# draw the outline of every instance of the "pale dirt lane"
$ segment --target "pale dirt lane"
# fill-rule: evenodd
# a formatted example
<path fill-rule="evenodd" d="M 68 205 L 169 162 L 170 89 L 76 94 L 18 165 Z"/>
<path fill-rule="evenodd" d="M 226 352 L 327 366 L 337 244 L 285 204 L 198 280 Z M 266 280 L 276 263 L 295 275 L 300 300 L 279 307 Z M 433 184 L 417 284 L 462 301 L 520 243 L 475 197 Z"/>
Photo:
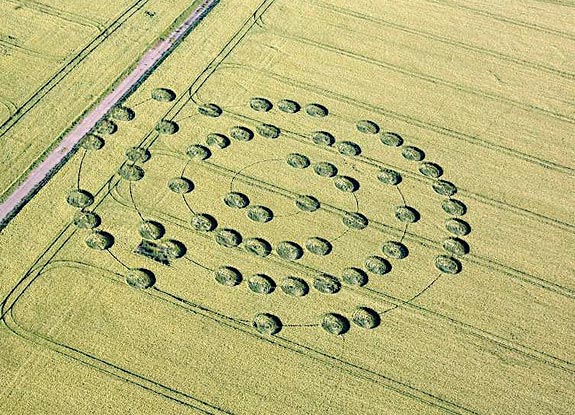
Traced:
<path fill-rule="evenodd" d="M 183 23 L 170 33 L 168 37 L 151 48 L 140 60 L 134 70 L 81 121 L 66 135 L 58 146 L 47 156 L 43 162 L 34 169 L 26 179 L 0 206 L 0 223 L 9 217 L 10 213 L 16 209 L 20 208 L 27 198 L 62 161 L 70 152 L 83 136 L 93 128 L 96 122 L 100 119 L 136 85 L 158 61 L 170 51 L 177 41 L 183 37 L 219 0 L 204 0 Z"/>

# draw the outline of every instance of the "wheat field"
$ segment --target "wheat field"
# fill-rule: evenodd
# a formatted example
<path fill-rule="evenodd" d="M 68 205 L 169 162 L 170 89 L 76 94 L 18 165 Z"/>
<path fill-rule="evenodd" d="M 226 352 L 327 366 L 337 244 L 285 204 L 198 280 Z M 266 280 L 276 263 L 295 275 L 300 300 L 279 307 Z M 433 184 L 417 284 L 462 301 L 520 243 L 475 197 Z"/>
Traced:
<path fill-rule="evenodd" d="M 570 1 L 389 0 L 222 0 L 132 94 L 116 106 L 80 143 L 73 156 L 0 233 L 0 295 L 3 300 L 0 334 L 0 414 L 194 414 L 573 414 L 575 406 L 575 294 L 574 153 L 575 5 Z M 97 20 L 110 9 L 94 7 L 83 18 Z M 71 105 L 66 122 L 82 113 Z"/>
<path fill-rule="evenodd" d="M 58 143 L 62 137 L 81 116 L 112 88 L 144 51 L 157 41 L 195 2 L 180 0 L 125 0 L 121 1 L 101 0 L 94 2 L 80 0 L 61 2 L 51 0 L 40 2 L 25 0 L 4 0 L 0 6 L 0 201 L 4 200 L 44 158 Z"/>

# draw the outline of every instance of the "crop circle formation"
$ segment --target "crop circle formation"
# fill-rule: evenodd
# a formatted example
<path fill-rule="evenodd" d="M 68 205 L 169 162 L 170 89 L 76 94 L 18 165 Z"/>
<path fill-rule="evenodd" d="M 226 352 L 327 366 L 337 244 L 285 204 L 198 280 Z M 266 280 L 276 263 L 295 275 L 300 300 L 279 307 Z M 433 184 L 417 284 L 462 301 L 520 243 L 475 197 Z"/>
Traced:
<path fill-rule="evenodd" d="M 378 140 L 384 151 L 397 151 L 397 156 L 412 167 L 411 171 L 381 164 L 373 173 L 374 183 L 397 191 L 403 203 L 390 207 L 392 218 L 403 231 L 402 237 L 382 236 L 379 250 L 344 268 L 336 276 L 322 271 L 305 272 L 306 278 L 292 274 L 275 276 L 266 274 L 265 268 L 254 274 L 243 275 L 242 271 L 228 264 L 223 264 L 212 271 L 215 284 L 228 289 L 245 285 L 247 293 L 260 296 L 281 295 L 305 300 L 310 296 L 336 297 L 344 289 L 362 290 L 373 279 L 386 278 L 400 261 L 409 261 L 413 248 L 406 236 L 408 228 L 422 220 L 419 210 L 405 199 L 400 189 L 404 182 L 416 179 L 428 184 L 431 192 L 441 199 L 435 209 L 447 216 L 440 225 L 447 233 L 436 245 L 439 251 L 432 260 L 433 267 L 442 275 L 456 275 L 463 270 L 462 258 L 471 251 L 465 237 L 473 231 L 465 218 L 469 207 L 457 197 L 457 186 L 444 178 L 445 172 L 441 165 L 427 159 L 424 149 L 410 144 L 398 133 L 384 130 L 376 121 L 360 119 L 352 123 L 347 139 L 340 139 L 324 128 L 307 132 L 309 144 L 344 159 L 360 159 L 365 156 L 362 147 L 352 139 L 354 134 L 360 138 Z M 188 224 L 192 231 L 211 235 L 216 245 L 224 249 L 238 249 L 246 255 L 267 260 L 269 256 L 292 266 L 304 263 L 306 258 L 328 261 L 339 245 L 334 243 L 338 238 L 309 234 L 303 228 L 301 240 L 282 240 L 273 243 L 261 235 L 245 235 L 233 226 L 220 226 L 217 218 L 208 212 L 193 212 L 185 195 L 193 197 L 196 183 L 186 176 L 182 175 L 165 179 L 165 188 L 185 201 L 191 213 Z M 354 197 L 358 211 L 338 210 L 339 222 L 347 232 L 360 232 L 374 224 L 371 218 L 359 210 L 357 194 L 365 184 L 356 177 L 342 173 L 334 162 L 311 158 L 300 150 L 285 154 L 282 159 L 260 160 L 247 166 L 261 162 L 282 163 L 287 174 L 311 174 L 314 180 L 331 181 L 330 191 L 342 198 Z M 228 127 L 226 133 L 211 132 L 183 151 L 188 162 L 200 163 L 213 158 L 215 152 L 256 140 L 285 140 L 284 135 L 292 133 L 266 119 L 251 126 L 236 124 Z M 76 228 L 87 233 L 84 238 L 85 245 L 93 251 L 109 251 L 115 243 L 115 236 L 99 228 L 103 221 L 97 213 L 87 209 L 95 203 L 94 195 L 79 187 L 67 193 L 66 201 L 77 210 L 72 221 Z M 381 311 L 358 304 L 356 308 L 345 312 L 329 312 L 318 316 L 314 324 L 328 334 L 340 336 L 355 328 L 372 331 L 382 324 Z M 275 100 L 262 96 L 251 98 L 247 104 L 248 110 L 260 115 L 277 114 L 282 117 L 309 117 L 311 121 L 333 116 L 328 108 L 316 102 L 302 104 L 289 98 Z M 161 222 L 143 218 L 139 212 L 141 219 L 137 231 L 142 240 L 141 249 L 155 252 L 158 261 L 169 262 L 185 256 L 188 250 L 180 241 L 165 239 L 166 229 Z M 230 187 L 230 191 L 220 196 L 220 201 L 226 208 L 243 212 L 244 219 L 259 227 L 287 216 L 263 204 L 247 192 L 240 192 Z M 135 117 L 134 111 L 127 107 L 117 106 L 87 134 L 79 145 L 86 150 L 98 150 L 104 146 L 103 135 L 113 134 L 118 128 L 114 121 L 132 121 Z M 126 149 L 126 161 L 117 170 L 118 178 L 130 185 L 143 179 L 146 174 L 145 163 L 151 158 L 150 151 L 142 146 Z M 292 215 L 313 215 L 324 209 L 331 209 L 316 195 L 304 193 L 292 196 Z M 278 316 L 268 311 L 255 314 L 250 324 L 262 335 L 276 335 L 289 326 Z M 156 284 L 156 275 L 144 268 L 129 268 L 125 275 L 126 284 L 137 289 L 148 289 Z M 159 135 L 169 136 L 180 132 L 179 122 L 169 119 L 160 119 L 154 128 Z M 210 118 L 220 118 L 226 110 L 214 102 L 197 106 L 198 114 Z M 168 88 L 156 88 L 150 95 L 157 102 L 175 101 L 176 94 Z"/>

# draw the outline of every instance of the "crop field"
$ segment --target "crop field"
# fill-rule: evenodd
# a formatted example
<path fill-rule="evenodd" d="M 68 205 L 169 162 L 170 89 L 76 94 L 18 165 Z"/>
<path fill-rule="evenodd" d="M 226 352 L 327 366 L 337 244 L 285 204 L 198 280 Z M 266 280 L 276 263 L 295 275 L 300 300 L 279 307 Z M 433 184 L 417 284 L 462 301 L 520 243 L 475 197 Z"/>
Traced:
<path fill-rule="evenodd" d="M 8 195 L 60 140 L 61 136 L 83 112 L 95 103 L 160 35 L 191 6 L 192 2 L 185 0 L 140 0 L 56 1 L 4 0 L 0 5 L 0 202 Z"/>
<path fill-rule="evenodd" d="M 423 414 L 573 415 L 575 404 L 575 222 L 575 142 L 574 138 L 575 8 L 569 1 L 388 0 L 222 0 L 133 93 L 111 110 L 80 142 L 74 155 L 0 233 L 0 413 L 33 414 Z M 98 5 L 66 11 L 87 21 L 103 22 L 111 9 Z M 19 77 L 10 90 L 25 99 L 32 85 Z M 49 39 L 54 57 L 69 53 L 56 39 Z M 89 40 L 90 32 L 78 32 L 78 45 Z M 68 117 L 83 110 L 70 106 Z M 54 70 L 47 61 L 43 74 Z"/>

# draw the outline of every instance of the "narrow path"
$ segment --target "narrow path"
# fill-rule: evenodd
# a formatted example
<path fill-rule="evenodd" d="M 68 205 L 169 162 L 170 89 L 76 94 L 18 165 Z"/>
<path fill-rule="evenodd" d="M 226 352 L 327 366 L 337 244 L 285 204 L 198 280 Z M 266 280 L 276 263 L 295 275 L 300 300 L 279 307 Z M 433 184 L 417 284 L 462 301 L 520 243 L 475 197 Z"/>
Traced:
<path fill-rule="evenodd" d="M 26 179 L 0 206 L 0 225 L 10 217 L 11 213 L 20 208 L 25 204 L 29 197 L 43 182 L 50 174 L 66 157 L 83 136 L 91 130 L 99 119 L 103 117 L 113 106 L 128 94 L 135 85 L 143 79 L 159 60 L 170 52 L 178 41 L 189 32 L 194 25 L 206 15 L 209 11 L 219 0 L 204 0 L 179 27 L 170 33 L 166 39 L 159 42 L 142 57 L 133 71 L 80 122 L 63 138 L 61 142 L 30 174 Z"/>

